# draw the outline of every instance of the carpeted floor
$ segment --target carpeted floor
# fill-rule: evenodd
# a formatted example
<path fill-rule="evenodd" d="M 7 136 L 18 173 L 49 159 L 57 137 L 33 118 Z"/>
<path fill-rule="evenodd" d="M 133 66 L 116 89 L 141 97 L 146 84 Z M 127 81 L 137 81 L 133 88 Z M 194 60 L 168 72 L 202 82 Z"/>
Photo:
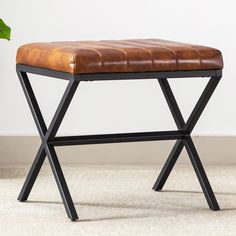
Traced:
<path fill-rule="evenodd" d="M 191 166 L 176 166 L 167 182 L 163 192 L 156 192 L 151 189 L 160 170 L 161 166 L 83 166 L 74 167 L 63 166 L 69 188 L 80 218 L 79 222 L 71 222 L 67 217 L 52 175 L 49 166 L 44 166 L 29 198 L 29 202 L 21 203 L 16 200 L 29 167 L 0 167 L 0 236 L 41 235 L 67 235 L 110 236 L 117 235 L 127 236 L 178 235 L 221 235 L 236 235 L 236 166 L 207 166 L 206 170 L 222 211 L 216 212 L 209 210 L 195 175 Z"/>

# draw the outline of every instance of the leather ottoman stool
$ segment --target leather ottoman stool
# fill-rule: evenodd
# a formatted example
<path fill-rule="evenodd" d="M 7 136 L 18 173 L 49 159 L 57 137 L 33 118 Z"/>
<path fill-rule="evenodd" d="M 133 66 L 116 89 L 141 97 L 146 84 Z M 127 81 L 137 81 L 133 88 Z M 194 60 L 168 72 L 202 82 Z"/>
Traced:
<path fill-rule="evenodd" d="M 162 189 L 184 146 L 185 147 L 195 171 L 209 206 L 213 210 L 219 210 L 218 204 L 198 155 L 190 134 L 199 118 L 222 76 L 223 60 L 219 50 L 208 47 L 156 39 L 136 40 L 87 41 L 69 42 L 32 43 L 21 46 L 17 51 L 16 67 L 18 75 L 42 141 L 34 161 L 18 198 L 19 201 L 26 201 L 28 197 L 46 156 L 48 159 L 62 198 L 68 217 L 72 220 L 78 219 L 77 214 L 55 151 L 55 146 L 78 145 L 106 143 L 148 141 L 161 140 L 177 140 L 162 170 L 153 187 L 157 191 Z M 56 136 L 58 130 L 69 105 L 78 86 L 81 81 L 118 80 L 128 80 L 131 79 L 157 79 L 160 85 L 177 127 L 178 130 L 147 132 L 92 135 L 70 136 Z M 48 128 L 45 123 L 27 75 L 28 73 L 68 80 L 68 85 L 63 95 L 59 105 Z M 188 119 L 185 122 L 168 82 L 167 78 L 183 78 L 204 77 L 210 79 Z"/>

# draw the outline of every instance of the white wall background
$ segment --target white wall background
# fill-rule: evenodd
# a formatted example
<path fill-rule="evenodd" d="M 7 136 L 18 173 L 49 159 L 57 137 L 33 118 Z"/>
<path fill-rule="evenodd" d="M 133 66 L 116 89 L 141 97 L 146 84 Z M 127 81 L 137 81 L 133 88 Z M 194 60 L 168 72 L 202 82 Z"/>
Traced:
<path fill-rule="evenodd" d="M 35 41 L 104 39 L 145 38 L 161 38 L 207 45 L 221 49 L 224 56 L 225 67 L 223 78 L 194 131 L 198 135 L 236 135 L 236 62 L 235 58 L 236 52 L 236 28 L 235 1 L 200 0 L 196 1 L 184 0 L 173 1 L 148 0 L 144 1 L 134 0 L 101 0 L 97 1 L 93 0 L 37 0 L 0 0 L 0 15 L 12 28 L 12 41 L 0 40 L 0 135 L 31 135 L 37 133 L 15 72 L 15 57 L 17 48 L 22 44 Z M 175 127 L 156 80 L 149 80 L 145 81 L 90 82 L 81 83 L 76 96 L 60 132 L 65 133 L 100 133 L 171 129 Z M 66 84 L 61 80 L 33 77 L 32 82 L 42 106 L 42 110 L 48 121 L 55 109 Z M 185 80 L 175 80 L 171 83 L 186 117 L 207 81 L 203 79 Z"/>

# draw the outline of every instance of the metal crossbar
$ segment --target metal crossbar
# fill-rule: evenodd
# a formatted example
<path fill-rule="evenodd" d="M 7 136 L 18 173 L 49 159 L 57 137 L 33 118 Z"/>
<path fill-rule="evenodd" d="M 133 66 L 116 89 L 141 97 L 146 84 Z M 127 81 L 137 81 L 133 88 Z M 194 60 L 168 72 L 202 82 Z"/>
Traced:
<path fill-rule="evenodd" d="M 23 186 L 18 198 L 19 201 L 26 201 L 29 195 L 44 161 L 47 156 L 66 210 L 68 217 L 73 221 L 79 219 L 76 211 L 68 188 L 54 147 L 59 146 L 78 145 L 106 143 L 133 142 L 163 140 L 177 140 L 162 170 L 153 187 L 153 189 L 157 191 L 162 189 L 184 146 L 185 147 L 195 171 L 207 201 L 209 206 L 213 210 L 218 210 L 220 209 L 209 182 L 197 152 L 190 134 L 197 122 L 221 78 L 222 74 L 222 70 L 188 71 L 160 72 L 124 73 L 90 74 L 80 74 L 76 75 L 18 64 L 16 68 L 22 87 L 42 141 L 36 156 Z M 142 79 L 157 78 L 177 127 L 179 130 L 166 131 L 113 134 L 89 135 L 55 137 L 59 128 L 78 86 L 80 81 L 99 80 L 136 79 Z M 31 73 L 68 80 L 69 82 L 51 122 L 48 129 L 46 125 L 29 80 L 27 73 Z M 210 77 L 209 81 L 187 121 L 185 122 L 182 115 L 169 84 L 167 78 L 180 78 L 183 77 Z"/>

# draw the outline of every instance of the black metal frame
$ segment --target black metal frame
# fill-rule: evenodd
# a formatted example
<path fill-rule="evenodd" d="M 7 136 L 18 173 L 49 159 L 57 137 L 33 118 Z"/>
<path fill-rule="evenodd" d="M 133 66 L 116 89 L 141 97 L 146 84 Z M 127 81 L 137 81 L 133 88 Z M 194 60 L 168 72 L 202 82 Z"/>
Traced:
<path fill-rule="evenodd" d="M 126 73 L 78 74 L 75 75 L 67 73 L 17 64 L 16 67 L 17 73 L 30 108 L 39 133 L 42 141 L 37 154 L 26 179 L 18 198 L 19 201 L 26 201 L 28 197 L 44 161 L 47 155 L 51 167 L 68 216 L 72 220 L 77 220 L 78 218 L 74 205 L 55 151 L 55 146 L 77 145 L 105 143 L 132 142 L 143 141 L 166 140 L 177 140 L 162 170 L 153 187 L 153 189 L 157 191 L 162 189 L 184 146 L 189 156 L 207 201 L 209 206 L 213 210 L 218 210 L 220 209 L 207 177 L 191 137 L 190 134 L 198 120 L 222 76 L 222 70 L 184 71 L 158 72 Z M 111 134 L 56 137 L 56 134 L 60 126 L 62 121 L 80 81 L 116 80 L 119 79 L 152 79 L 158 78 L 159 83 L 178 129 L 179 130 L 169 131 L 148 132 L 134 133 Z M 47 128 L 30 83 L 28 78 L 27 73 L 31 73 L 68 80 L 69 82 L 55 114 L 48 128 Z M 210 77 L 209 81 L 188 119 L 185 123 L 179 108 L 168 82 L 167 78 L 183 78 L 185 77 Z"/>

